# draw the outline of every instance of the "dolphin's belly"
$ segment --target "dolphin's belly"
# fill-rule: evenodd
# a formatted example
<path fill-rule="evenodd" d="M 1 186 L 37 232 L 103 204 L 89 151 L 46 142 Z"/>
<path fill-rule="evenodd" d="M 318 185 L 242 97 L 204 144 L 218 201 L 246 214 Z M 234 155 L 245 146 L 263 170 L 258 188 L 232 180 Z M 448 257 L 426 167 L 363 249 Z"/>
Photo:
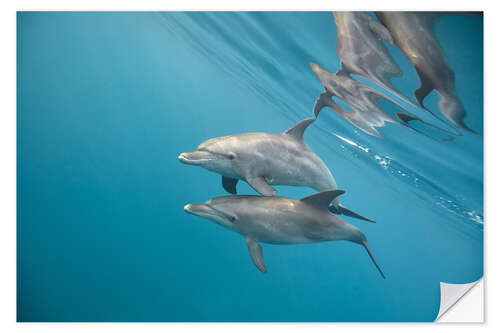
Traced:
<path fill-rule="evenodd" d="M 308 222 L 307 217 L 301 217 L 301 213 L 295 213 L 295 217 L 281 211 L 267 212 L 263 211 L 263 213 L 260 217 L 254 216 L 254 218 L 246 223 L 242 221 L 238 229 L 241 234 L 252 237 L 259 242 L 274 244 L 302 244 L 325 241 L 327 240 L 326 234 L 322 227 L 313 222 Z M 311 228 L 311 224 L 317 226 Z M 261 216 L 265 214 L 269 214 L 266 216 Z"/>
<path fill-rule="evenodd" d="M 303 244 L 312 243 L 317 241 L 304 236 L 300 234 L 292 234 L 284 232 L 281 230 L 277 232 L 251 232 L 246 234 L 254 239 L 259 242 L 271 244 Z"/>

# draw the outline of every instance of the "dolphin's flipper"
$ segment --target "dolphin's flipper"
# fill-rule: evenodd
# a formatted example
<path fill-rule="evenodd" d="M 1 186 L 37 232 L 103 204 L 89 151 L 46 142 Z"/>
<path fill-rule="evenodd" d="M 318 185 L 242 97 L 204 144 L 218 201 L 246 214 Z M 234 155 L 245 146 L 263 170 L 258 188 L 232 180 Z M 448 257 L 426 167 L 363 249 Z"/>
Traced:
<path fill-rule="evenodd" d="M 260 194 L 264 196 L 273 196 L 277 192 L 274 188 L 269 185 L 263 177 L 255 177 L 251 178 L 246 179 L 249 185 L 256 191 Z"/>
<path fill-rule="evenodd" d="M 300 201 L 306 203 L 319 209 L 328 209 L 330 204 L 335 198 L 344 193 L 346 192 L 342 190 L 326 190 L 300 199 Z"/>
<path fill-rule="evenodd" d="M 373 262 L 376 266 L 383 278 L 385 279 L 385 275 L 384 274 L 380 267 L 376 261 L 371 251 L 368 246 L 368 245 L 366 241 L 363 241 L 362 244 L 366 250 Z"/>
<path fill-rule="evenodd" d="M 330 212 L 331 212 L 338 215 L 338 214 L 342 214 L 343 215 L 348 216 L 359 219 L 369 222 L 373 223 L 377 223 L 375 221 L 367 218 L 350 210 L 345 207 L 341 205 L 337 208 L 333 205 L 329 207 Z"/>
<path fill-rule="evenodd" d="M 252 238 L 248 236 L 247 235 L 246 240 L 248 247 L 249 252 L 253 262 L 256 266 L 261 272 L 266 273 L 267 271 L 264 263 L 262 247 Z"/>
<path fill-rule="evenodd" d="M 305 130 L 311 123 L 315 121 L 316 118 L 308 118 L 301 121 L 300 121 L 295 125 L 289 129 L 284 132 L 284 133 L 289 135 L 295 138 L 298 142 L 303 142 L 303 134 Z"/>
<path fill-rule="evenodd" d="M 238 181 L 238 179 L 231 178 L 223 176 L 222 177 L 222 185 L 225 190 L 229 193 L 236 195 L 237 193 L 236 189 L 236 185 Z"/>

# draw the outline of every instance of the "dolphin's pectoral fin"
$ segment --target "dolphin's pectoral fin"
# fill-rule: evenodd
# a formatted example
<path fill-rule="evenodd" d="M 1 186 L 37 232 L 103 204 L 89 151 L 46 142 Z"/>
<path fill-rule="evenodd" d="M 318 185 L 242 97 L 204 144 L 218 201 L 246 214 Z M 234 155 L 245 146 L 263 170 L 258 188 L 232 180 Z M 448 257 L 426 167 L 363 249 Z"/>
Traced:
<path fill-rule="evenodd" d="M 421 107 L 425 108 L 423 104 L 423 101 L 425 98 L 434 88 L 432 83 L 423 72 L 416 67 L 415 68 L 417 73 L 419 77 L 421 84 L 419 88 L 418 88 L 414 91 L 414 95 L 418 102 Z"/>
<path fill-rule="evenodd" d="M 352 211 L 341 205 L 340 204 L 338 208 L 335 208 L 333 205 L 329 207 L 329 209 L 330 211 L 335 214 L 341 214 L 347 216 L 348 216 L 362 220 L 373 223 L 377 223 L 375 221 L 367 218 L 353 211 Z"/>
<path fill-rule="evenodd" d="M 381 38 L 382 38 L 388 42 L 389 44 L 393 45 L 394 43 L 392 36 L 387 28 L 383 25 L 371 17 L 369 17 L 369 26 L 371 31 Z"/>
<path fill-rule="evenodd" d="M 264 263 L 262 247 L 259 245 L 257 241 L 252 238 L 248 236 L 247 235 L 246 240 L 248 247 L 249 252 L 253 262 L 256 266 L 261 272 L 266 273 L 267 271 Z"/>
<path fill-rule="evenodd" d="M 238 179 L 231 178 L 223 176 L 222 177 L 222 185 L 225 190 L 229 193 L 233 194 L 233 195 L 237 194 L 236 187 L 236 185 L 238 181 Z"/>
<path fill-rule="evenodd" d="M 342 190 L 326 190 L 328 191 L 323 191 L 300 199 L 300 201 L 308 204 L 320 209 L 328 209 L 328 208 L 330 204 L 335 198 L 344 193 L 346 192 Z"/>
<path fill-rule="evenodd" d="M 315 121 L 316 118 L 308 118 L 301 121 L 300 121 L 292 127 L 284 132 L 284 134 L 287 134 L 291 136 L 300 142 L 303 142 L 303 135 L 305 130 L 311 123 Z"/>
<path fill-rule="evenodd" d="M 269 185 L 263 177 L 255 177 L 251 178 L 246 179 L 249 185 L 256 191 L 260 194 L 264 196 L 272 196 L 277 192 L 274 188 Z"/>

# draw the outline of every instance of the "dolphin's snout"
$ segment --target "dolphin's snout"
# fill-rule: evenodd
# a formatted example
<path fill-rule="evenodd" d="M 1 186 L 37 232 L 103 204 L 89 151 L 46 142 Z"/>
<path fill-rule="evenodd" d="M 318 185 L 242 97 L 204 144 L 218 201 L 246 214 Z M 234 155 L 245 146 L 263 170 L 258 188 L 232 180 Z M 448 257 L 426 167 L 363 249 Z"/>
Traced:
<path fill-rule="evenodd" d="M 182 153 L 178 156 L 178 160 L 182 162 L 186 161 L 187 159 L 187 155 L 186 153 Z"/>
<path fill-rule="evenodd" d="M 202 164 L 202 163 L 210 161 L 214 159 L 214 156 L 210 153 L 209 152 L 196 150 L 197 151 L 189 152 L 185 152 L 181 153 L 178 157 L 178 160 L 182 163 L 196 165 Z"/>
<path fill-rule="evenodd" d="M 214 210 L 212 209 L 208 206 L 204 204 L 188 204 L 184 206 L 184 211 L 191 214 L 203 217 L 209 218 L 214 215 Z"/>
<path fill-rule="evenodd" d="M 309 62 L 309 64 L 313 72 L 318 75 L 320 73 L 322 68 L 317 64 L 313 62 Z"/>
<path fill-rule="evenodd" d="M 310 62 L 309 64 L 312 70 L 317 77 L 321 80 L 324 74 L 328 73 L 327 72 L 324 68 L 317 64 L 313 62 Z"/>
<path fill-rule="evenodd" d="M 192 164 L 196 163 L 197 157 L 196 159 L 196 154 L 193 153 L 195 152 L 183 152 L 178 156 L 178 160 L 182 163 L 187 164 Z"/>

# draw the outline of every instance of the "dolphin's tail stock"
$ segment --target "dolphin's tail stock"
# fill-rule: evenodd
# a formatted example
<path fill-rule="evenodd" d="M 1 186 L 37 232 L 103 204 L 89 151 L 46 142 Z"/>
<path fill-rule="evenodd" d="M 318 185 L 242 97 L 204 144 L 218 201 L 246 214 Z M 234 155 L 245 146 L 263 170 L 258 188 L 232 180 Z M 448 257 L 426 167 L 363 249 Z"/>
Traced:
<path fill-rule="evenodd" d="M 350 210 L 343 206 L 339 204 L 338 207 L 334 207 L 336 206 L 334 205 L 329 206 L 329 210 L 334 214 L 339 215 L 343 215 L 348 216 L 359 219 L 369 222 L 373 223 L 377 223 L 375 221 L 367 218 L 355 212 Z"/>
<path fill-rule="evenodd" d="M 363 245 L 373 262 L 377 268 L 381 275 L 384 279 L 386 278 L 384 274 L 374 257 L 366 241 L 362 241 L 361 244 L 362 245 Z"/>

